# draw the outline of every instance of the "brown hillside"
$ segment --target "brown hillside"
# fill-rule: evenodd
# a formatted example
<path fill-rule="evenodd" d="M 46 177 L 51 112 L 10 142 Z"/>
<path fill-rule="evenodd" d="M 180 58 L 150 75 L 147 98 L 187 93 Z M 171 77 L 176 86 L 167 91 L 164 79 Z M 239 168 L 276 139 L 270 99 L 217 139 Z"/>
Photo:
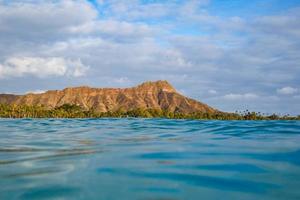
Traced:
<path fill-rule="evenodd" d="M 167 81 L 157 81 L 155 82 L 146 82 L 135 87 L 122 89 L 118 88 L 99 88 L 81 87 L 67 88 L 63 90 L 53 90 L 40 94 L 12 95 L 4 94 L 0 95 L 0 103 L 14 104 L 19 105 L 42 105 L 50 109 L 66 104 L 76 104 L 87 110 L 92 109 L 102 112 L 121 110 L 126 111 L 139 108 L 151 108 L 167 110 L 173 112 L 175 111 L 183 113 L 202 112 L 206 112 L 213 113 L 218 111 L 207 105 L 179 94 Z"/>

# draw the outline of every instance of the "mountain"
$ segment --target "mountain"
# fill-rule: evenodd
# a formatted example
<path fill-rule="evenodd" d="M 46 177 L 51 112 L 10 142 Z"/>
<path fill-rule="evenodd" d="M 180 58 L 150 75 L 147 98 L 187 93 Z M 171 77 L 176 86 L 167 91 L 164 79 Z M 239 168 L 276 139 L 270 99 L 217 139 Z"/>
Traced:
<path fill-rule="evenodd" d="M 135 87 L 129 88 L 93 88 L 85 86 L 80 87 L 68 88 L 61 90 L 52 90 L 39 94 L 35 94 L 31 93 L 24 95 L 0 94 L 0 103 L 14 105 L 42 105 L 49 109 L 61 106 L 64 104 L 78 105 L 87 110 L 92 109 L 101 112 L 114 111 L 121 110 L 126 111 L 140 108 L 145 109 L 149 108 L 167 110 L 171 112 L 190 113 L 196 112 L 211 113 L 215 113 L 219 111 L 203 103 L 186 97 L 178 93 L 173 86 L 166 81 L 156 81 L 154 82 L 145 82 Z"/>

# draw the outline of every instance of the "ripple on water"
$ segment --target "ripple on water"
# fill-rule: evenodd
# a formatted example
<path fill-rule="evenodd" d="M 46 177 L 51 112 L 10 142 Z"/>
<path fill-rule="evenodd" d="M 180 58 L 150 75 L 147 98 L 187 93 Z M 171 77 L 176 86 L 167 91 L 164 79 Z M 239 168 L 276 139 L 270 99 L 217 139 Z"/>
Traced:
<path fill-rule="evenodd" d="M 107 119 L 0 119 L 0 199 L 121 199 L 199 199 L 257 199 L 300 199 L 300 121 L 207 121 L 155 119 Z"/>
<path fill-rule="evenodd" d="M 79 193 L 80 189 L 81 188 L 72 187 L 68 186 L 52 185 L 50 186 L 37 187 L 31 188 L 29 189 L 20 196 L 21 199 L 26 199 L 30 200 L 33 199 L 54 199 L 61 198 L 59 199 L 66 198 L 76 198 L 75 195 Z"/>

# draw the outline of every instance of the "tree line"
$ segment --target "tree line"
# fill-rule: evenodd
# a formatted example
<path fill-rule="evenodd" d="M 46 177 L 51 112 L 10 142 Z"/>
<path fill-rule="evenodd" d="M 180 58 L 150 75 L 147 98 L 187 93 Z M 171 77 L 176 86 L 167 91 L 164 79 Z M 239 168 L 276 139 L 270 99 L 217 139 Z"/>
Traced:
<path fill-rule="evenodd" d="M 188 119 L 211 120 L 300 120 L 300 115 L 296 116 L 292 116 L 286 115 L 282 116 L 274 114 L 267 115 L 257 112 L 243 111 L 245 112 L 228 113 L 224 112 L 208 113 L 198 112 L 187 114 L 176 111 L 175 112 L 171 112 L 167 110 L 153 109 L 144 109 L 140 108 L 127 111 L 121 109 L 116 111 L 98 112 L 92 109 L 90 110 L 86 110 L 77 105 L 66 104 L 52 109 L 48 109 L 42 106 L 16 105 L 0 104 L 0 118 L 102 118 L 106 117 L 121 118 L 132 117 L 139 118 L 159 118 L 182 119 Z"/>

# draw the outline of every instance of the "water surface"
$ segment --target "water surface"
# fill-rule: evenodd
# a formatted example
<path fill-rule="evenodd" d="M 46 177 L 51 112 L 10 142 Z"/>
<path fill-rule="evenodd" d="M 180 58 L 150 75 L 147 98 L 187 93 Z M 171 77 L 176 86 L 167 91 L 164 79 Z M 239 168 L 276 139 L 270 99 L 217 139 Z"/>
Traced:
<path fill-rule="evenodd" d="M 300 121 L 205 121 L 153 119 L 0 119 L 0 199 L 123 199 L 127 200 L 194 199 L 300 199 Z"/>

